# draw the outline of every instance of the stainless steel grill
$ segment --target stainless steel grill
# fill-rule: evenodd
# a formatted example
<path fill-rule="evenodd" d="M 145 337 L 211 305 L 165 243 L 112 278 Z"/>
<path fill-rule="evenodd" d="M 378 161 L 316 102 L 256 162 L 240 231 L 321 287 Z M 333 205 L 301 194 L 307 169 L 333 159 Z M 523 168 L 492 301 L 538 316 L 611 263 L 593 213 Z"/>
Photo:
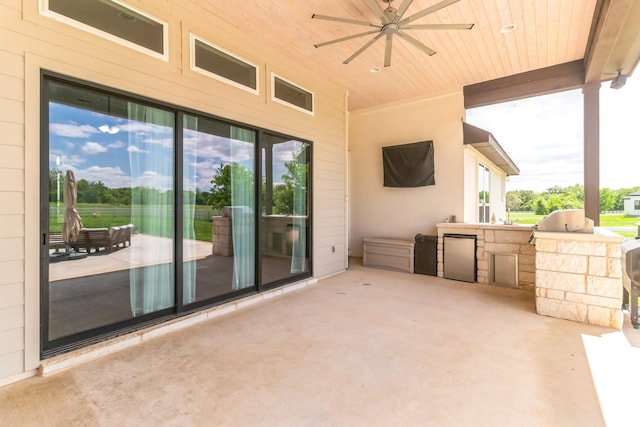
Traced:
<path fill-rule="evenodd" d="M 638 318 L 638 299 L 640 295 L 640 240 L 637 239 L 626 242 L 621 245 L 621 253 L 622 259 L 621 261 L 623 273 L 623 281 L 624 291 L 623 304 L 629 309 L 631 320 L 634 328 L 638 329 L 640 325 Z"/>

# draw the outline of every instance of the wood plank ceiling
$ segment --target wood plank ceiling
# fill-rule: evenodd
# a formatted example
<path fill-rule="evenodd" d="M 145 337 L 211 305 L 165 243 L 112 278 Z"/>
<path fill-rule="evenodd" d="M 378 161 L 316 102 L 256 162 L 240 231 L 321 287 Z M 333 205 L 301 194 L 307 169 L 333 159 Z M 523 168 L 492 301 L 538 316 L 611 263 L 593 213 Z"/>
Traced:
<path fill-rule="evenodd" d="M 394 37 L 391 67 L 383 67 L 384 53 L 384 36 L 346 66 L 342 63 L 374 35 L 316 48 L 315 44 L 366 31 L 373 28 L 310 18 L 314 13 L 376 23 L 381 22 L 365 0 L 307 0 L 301 1 L 193 0 L 246 34 L 308 68 L 316 71 L 349 90 L 349 109 L 353 111 L 378 105 L 460 91 L 464 86 L 581 59 L 585 56 L 597 0 L 462 0 L 413 22 L 419 24 L 474 23 L 472 30 L 414 30 L 409 34 L 436 51 L 436 55 L 428 56 L 398 37 Z M 409 16 L 441 1 L 440 0 L 414 0 L 404 16 Z M 508 33 L 501 33 L 500 28 L 513 23 L 517 29 Z M 395 0 L 392 5 L 398 9 L 404 0 Z M 382 71 L 375 73 L 369 71 L 377 66 Z M 386 3 L 376 0 L 384 10 Z"/>

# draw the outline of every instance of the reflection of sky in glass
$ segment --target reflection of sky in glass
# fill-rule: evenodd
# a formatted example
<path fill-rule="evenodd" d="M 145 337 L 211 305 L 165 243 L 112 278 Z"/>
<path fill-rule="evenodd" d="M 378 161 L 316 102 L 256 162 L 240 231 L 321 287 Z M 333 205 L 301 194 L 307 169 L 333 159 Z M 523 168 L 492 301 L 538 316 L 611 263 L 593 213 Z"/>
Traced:
<path fill-rule="evenodd" d="M 49 169 L 73 170 L 78 180 L 84 179 L 90 182 L 101 182 L 109 188 L 124 188 L 142 186 L 166 190 L 173 188 L 173 177 L 164 171 L 173 171 L 173 127 L 135 121 L 55 103 L 50 103 L 50 140 Z M 183 134 L 184 176 L 184 190 L 191 190 L 195 188 L 208 193 L 211 189 L 211 180 L 220 166 L 234 161 L 254 171 L 254 143 L 214 135 L 185 128 Z M 273 176 L 274 184 L 280 183 L 287 170 L 284 164 L 292 160 L 305 144 L 294 139 L 273 145 Z M 143 162 L 145 168 L 134 180 L 131 175 L 131 163 L 137 156 L 153 156 L 154 160 Z"/>
<path fill-rule="evenodd" d="M 254 143 L 237 140 L 188 129 L 184 129 L 184 184 L 184 190 L 194 190 L 194 186 L 205 192 L 209 192 L 212 186 L 211 181 L 220 166 L 233 162 L 237 163 L 252 171 L 254 170 Z"/>
<path fill-rule="evenodd" d="M 300 152 L 307 144 L 296 140 L 291 140 L 279 143 L 273 145 L 272 153 L 273 157 L 273 175 L 272 177 L 274 185 L 277 185 L 283 183 L 282 177 L 288 173 L 285 163 L 292 161 Z M 265 160 L 263 157 L 262 169 L 263 167 L 263 176 L 266 170 Z"/>
<path fill-rule="evenodd" d="M 171 172 L 173 159 L 173 131 L 171 127 L 129 120 L 50 102 L 50 141 L 49 164 L 51 169 L 73 170 L 78 180 L 84 179 L 90 182 L 101 182 L 110 188 L 118 188 L 142 186 L 165 190 L 173 188 L 173 179 L 171 175 L 162 174 L 162 170 Z M 146 168 L 133 180 L 131 174 L 130 161 L 137 156 L 149 156 L 153 152 L 157 161 L 144 163 Z"/>

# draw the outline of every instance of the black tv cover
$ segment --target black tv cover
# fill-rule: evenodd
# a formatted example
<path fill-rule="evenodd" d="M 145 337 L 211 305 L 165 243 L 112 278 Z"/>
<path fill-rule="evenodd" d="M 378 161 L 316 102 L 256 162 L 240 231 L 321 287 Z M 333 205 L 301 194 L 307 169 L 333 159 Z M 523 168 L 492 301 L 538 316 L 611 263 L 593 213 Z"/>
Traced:
<path fill-rule="evenodd" d="M 424 141 L 420 142 L 393 146 L 382 147 L 383 160 L 384 182 L 384 187 L 417 187 L 435 185 L 434 168 L 434 156 L 433 141 Z"/>

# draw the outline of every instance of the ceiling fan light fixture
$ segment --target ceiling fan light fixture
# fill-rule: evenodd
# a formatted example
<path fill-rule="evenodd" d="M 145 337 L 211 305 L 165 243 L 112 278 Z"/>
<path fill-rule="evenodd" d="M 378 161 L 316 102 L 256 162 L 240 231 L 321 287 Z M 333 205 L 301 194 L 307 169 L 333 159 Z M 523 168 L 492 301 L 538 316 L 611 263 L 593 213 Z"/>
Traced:
<path fill-rule="evenodd" d="M 363 0 L 376 15 L 380 19 L 379 23 L 315 14 L 310 18 L 371 27 L 375 29 L 359 33 L 313 45 L 317 48 L 369 35 L 376 35 L 342 63 L 348 64 L 378 40 L 385 35 L 385 45 L 384 66 L 388 68 L 391 64 L 392 45 L 394 36 L 401 38 L 429 56 L 437 53 L 417 39 L 406 33 L 416 30 L 470 30 L 475 25 L 471 24 L 412 24 L 413 21 L 434 13 L 461 0 L 441 0 L 434 5 L 405 17 L 405 14 L 414 0 L 403 0 L 398 9 L 394 8 L 391 3 L 395 0 L 381 0 L 388 5 L 383 11 L 377 0 Z"/>
<path fill-rule="evenodd" d="M 500 33 L 505 34 L 509 33 L 517 29 L 517 25 L 512 23 L 511 24 L 507 24 L 501 27 L 499 31 Z"/>

